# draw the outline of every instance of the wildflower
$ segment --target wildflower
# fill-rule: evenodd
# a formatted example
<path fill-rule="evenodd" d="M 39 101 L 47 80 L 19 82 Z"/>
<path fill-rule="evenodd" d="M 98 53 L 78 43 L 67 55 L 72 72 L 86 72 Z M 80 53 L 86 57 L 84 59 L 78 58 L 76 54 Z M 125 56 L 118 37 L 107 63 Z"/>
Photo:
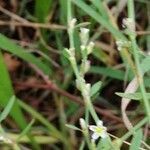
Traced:
<path fill-rule="evenodd" d="M 82 92 L 82 94 L 85 99 L 90 97 L 90 95 L 91 85 L 88 83 L 86 83 L 84 88 Z"/>
<path fill-rule="evenodd" d="M 95 45 L 94 42 L 90 42 L 87 47 L 87 53 L 90 54 L 92 53 L 94 46 Z"/>
<path fill-rule="evenodd" d="M 118 51 L 120 51 L 124 48 L 129 48 L 131 45 L 130 41 L 127 41 L 120 40 L 116 41 L 116 43 Z"/>
<path fill-rule="evenodd" d="M 90 68 L 90 61 L 88 60 L 84 61 L 82 61 L 81 68 L 81 72 L 84 76 L 85 72 L 86 74 Z"/>
<path fill-rule="evenodd" d="M 73 30 L 77 21 L 77 19 L 76 18 L 72 18 L 74 19 L 70 20 L 69 25 L 69 29 L 72 30 Z"/>
<path fill-rule="evenodd" d="M 135 30 L 135 23 L 133 19 L 131 18 L 124 18 L 123 21 L 123 27 L 128 29 L 132 32 L 136 31 Z"/>
<path fill-rule="evenodd" d="M 89 29 L 85 28 L 80 28 L 80 37 L 82 46 L 86 46 L 88 42 L 89 38 Z"/>
<path fill-rule="evenodd" d="M 95 125 L 90 125 L 89 128 L 92 132 L 93 131 L 92 137 L 92 141 L 93 139 L 94 141 L 98 139 L 99 137 L 104 138 L 105 138 L 109 135 L 107 135 L 107 130 L 106 132 L 107 128 L 103 126 L 103 122 L 102 121 L 98 121 L 97 126 Z"/>

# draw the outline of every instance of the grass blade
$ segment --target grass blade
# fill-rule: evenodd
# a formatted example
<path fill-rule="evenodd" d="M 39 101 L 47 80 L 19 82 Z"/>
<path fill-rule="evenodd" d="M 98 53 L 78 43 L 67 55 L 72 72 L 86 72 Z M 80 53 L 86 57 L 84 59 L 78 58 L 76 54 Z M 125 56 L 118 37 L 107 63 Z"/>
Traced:
<path fill-rule="evenodd" d="M 0 78 L 0 106 L 4 108 L 5 108 L 9 100 L 14 94 L 13 88 L 12 87 L 10 78 L 8 72 L 6 68 L 6 66 L 3 60 L 3 57 L 1 51 L 0 52 L 0 69 L 1 73 Z M 23 114 L 21 110 L 20 106 L 19 106 L 17 101 L 15 101 L 13 106 L 10 112 L 10 114 L 15 121 L 19 127 L 19 128 L 23 130 L 26 126 L 27 124 Z M 39 146 L 35 142 L 32 136 L 28 135 L 28 136 L 32 142 L 31 142 L 34 149 L 40 150 Z"/>
<path fill-rule="evenodd" d="M 99 74 L 113 78 L 120 80 L 124 80 L 125 73 L 122 71 L 115 69 L 114 69 L 107 67 L 108 68 L 104 67 L 92 66 L 89 72 Z"/>
<path fill-rule="evenodd" d="M 41 71 L 47 75 L 49 75 L 51 72 L 50 67 L 49 67 L 37 58 L 33 55 L 29 53 L 23 48 L 17 45 L 6 37 L 4 35 L 0 34 L 0 48 L 15 55 L 29 63 L 31 63 L 38 67 Z"/>
<path fill-rule="evenodd" d="M 22 101 L 18 99 L 18 102 L 21 107 L 33 117 L 42 123 L 42 124 L 46 126 L 50 132 L 51 135 L 59 139 L 64 142 L 66 142 L 66 138 L 65 140 L 61 134 L 62 133 L 58 131 L 60 130 L 56 130 L 58 129 L 56 128 L 39 113 L 35 111 L 32 107 L 26 104 Z"/>
<path fill-rule="evenodd" d="M 143 137 L 142 129 L 138 129 L 140 130 L 136 131 L 135 136 L 134 134 L 133 138 L 131 142 L 131 145 L 129 150 L 139 150 L 140 144 L 141 146 L 141 141 Z"/>
<path fill-rule="evenodd" d="M 0 115 L 0 123 L 7 117 L 13 106 L 15 101 L 15 96 L 12 96 L 9 101 L 4 110 Z"/>
<path fill-rule="evenodd" d="M 99 81 L 97 82 L 91 87 L 91 91 L 90 95 L 91 97 L 98 93 L 102 85 L 102 83 L 103 82 Z"/>
<path fill-rule="evenodd" d="M 109 21 L 105 19 L 101 16 L 92 8 L 88 5 L 82 0 L 72 0 L 72 2 L 82 9 L 84 11 L 94 19 L 98 22 L 104 27 L 108 29 L 113 35 L 116 39 L 126 39 L 122 33 L 117 30 L 117 29 L 113 27 Z"/>
<path fill-rule="evenodd" d="M 27 126 L 20 134 L 17 139 L 18 142 L 23 136 L 24 136 L 28 133 L 35 121 L 33 118 L 31 121 Z"/>
<path fill-rule="evenodd" d="M 46 0 L 42 1 L 40 0 L 36 0 L 35 3 L 35 16 L 37 17 L 38 21 L 39 22 L 43 22 L 41 23 L 48 22 L 46 20 L 49 13 L 49 9 L 50 9 L 52 4 L 52 0 Z"/>
<path fill-rule="evenodd" d="M 6 107 L 7 104 L 9 100 L 14 94 L 13 90 L 9 76 L 8 72 L 4 63 L 3 58 L 1 52 L 0 53 L 0 69 L 1 73 L 0 78 L 0 106 L 2 107 Z M 14 118 L 17 123 L 23 130 L 26 125 L 26 123 L 20 108 L 17 102 L 15 102 L 13 107 L 11 111 L 10 112 L 11 116 Z"/>
<path fill-rule="evenodd" d="M 115 94 L 121 97 L 127 98 L 128 99 L 137 100 L 141 100 L 142 98 L 142 94 L 138 92 L 136 93 L 126 93 L 116 92 Z M 150 93 L 146 93 L 146 95 L 149 99 L 150 97 Z"/>

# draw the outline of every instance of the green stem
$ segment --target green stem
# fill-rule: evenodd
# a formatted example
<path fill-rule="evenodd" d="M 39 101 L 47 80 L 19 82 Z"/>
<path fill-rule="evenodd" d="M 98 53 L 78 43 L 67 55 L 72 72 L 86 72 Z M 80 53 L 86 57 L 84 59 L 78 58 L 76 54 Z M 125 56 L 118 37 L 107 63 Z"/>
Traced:
<path fill-rule="evenodd" d="M 67 0 L 67 8 L 68 12 L 67 10 L 67 16 L 68 28 L 68 32 L 69 38 L 70 48 L 74 48 L 75 47 L 74 44 L 74 30 L 70 28 L 69 29 L 69 25 L 72 19 L 72 15 L 71 6 L 71 0 Z"/>
<path fill-rule="evenodd" d="M 150 120 L 150 104 L 146 95 L 146 91 L 145 86 L 143 80 L 143 75 L 142 70 L 140 66 L 139 56 L 138 52 L 138 48 L 136 42 L 136 36 L 134 32 L 134 30 L 132 34 L 132 31 L 130 35 L 129 33 L 130 40 L 131 38 L 131 43 L 133 51 L 133 55 L 135 62 L 135 63 L 137 70 L 137 77 L 139 84 L 141 92 L 143 99 L 144 104 L 148 118 L 149 118 L 149 122 Z M 134 5 L 134 1 L 132 0 L 128 0 L 128 12 L 129 18 L 131 18 L 132 19 L 134 24 L 135 24 L 134 21 L 135 23 Z"/>
<path fill-rule="evenodd" d="M 89 108 L 89 111 L 91 114 L 93 118 L 96 123 L 100 120 L 99 119 L 92 104 L 91 101 L 91 99 L 90 98 L 86 98 L 85 101 L 85 105 L 86 103 L 88 110 Z"/>

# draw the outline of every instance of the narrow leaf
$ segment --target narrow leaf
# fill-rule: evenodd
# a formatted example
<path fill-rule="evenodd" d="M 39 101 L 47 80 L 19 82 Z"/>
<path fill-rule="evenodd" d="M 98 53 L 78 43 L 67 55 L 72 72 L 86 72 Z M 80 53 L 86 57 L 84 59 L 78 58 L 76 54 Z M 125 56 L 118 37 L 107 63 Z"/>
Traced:
<path fill-rule="evenodd" d="M 142 129 L 139 129 L 135 134 L 133 137 L 132 142 L 131 140 L 131 145 L 129 150 L 139 150 L 141 143 L 141 141 L 143 137 Z"/>
<path fill-rule="evenodd" d="M 40 60 L 40 59 L 35 57 L 35 56 L 28 52 L 27 51 L 27 50 L 19 46 L 10 40 L 6 37 L 4 35 L 0 34 L 0 47 L 1 49 L 11 53 L 26 61 L 26 62 L 34 64 L 39 69 L 44 72 L 47 76 L 48 75 L 51 73 L 50 67 L 49 67 L 41 61 Z"/>
<path fill-rule="evenodd" d="M 66 124 L 66 127 L 71 128 L 71 129 L 81 131 L 80 129 L 75 126 L 70 124 Z"/>
<path fill-rule="evenodd" d="M 113 78 L 120 80 L 124 80 L 125 73 L 122 71 L 115 69 L 109 68 L 108 66 L 107 68 L 105 67 L 92 66 L 89 72 L 97 74 L 99 74 Z"/>
<path fill-rule="evenodd" d="M 13 89 L 9 75 L 5 64 L 3 58 L 1 51 L 0 52 L 0 107 L 5 108 L 9 100 L 14 94 Z M 14 108 L 12 108 L 10 113 L 13 118 L 14 118 L 16 122 L 20 127 L 22 130 L 26 126 L 26 122 L 23 115 L 21 110 L 16 100 L 13 107 Z"/>
<path fill-rule="evenodd" d="M 145 73 L 150 70 L 150 56 L 146 56 L 148 57 L 145 57 L 142 61 L 141 65 L 140 65 L 142 69 L 143 73 Z"/>
<path fill-rule="evenodd" d="M 7 117 L 11 110 L 14 104 L 15 100 L 15 96 L 12 96 L 9 101 L 2 113 L 0 115 L 0 122 L 1 122 Z"/>
<path fill-rule="evenodd" d="M 18 142 L 23 136 L 24 136 L 28 133 L 35 121 L 35 119 L 32 119 L 30 123 L 26 126 L 26 128 L 22 131 L 17 139 Z"/>
<path fill-rule="evenodd" d="M 116 92 L 115 94 L 121 97 L 127 98 L 128 99 L 137 100 L 141 100 L 142 98 L 142 94 L 138 92 L 134 93 L 126 93 Z M 150 98 L 150 93 L 146 93 L 147 98 Z"/>
<path fill-rule="evenodd" d="M 101 87 L 102 83 L 103 82 L 99 81 L 97 82 L 92 86 L 90 95 L 91 97 L 98 93 Z"/>

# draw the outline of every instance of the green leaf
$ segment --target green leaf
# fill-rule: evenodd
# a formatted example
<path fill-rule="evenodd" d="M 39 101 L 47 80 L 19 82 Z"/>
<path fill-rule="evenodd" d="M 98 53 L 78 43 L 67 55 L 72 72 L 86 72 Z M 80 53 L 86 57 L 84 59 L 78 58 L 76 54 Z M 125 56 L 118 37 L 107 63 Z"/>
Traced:
<path fill-rule="evenodd" d="M 18 142 L 23 136 L 24 136 L 28 133 L 35 121 L 35 119 L 32 119 L 31 121 L 26 127 L 20 134 L 17 139 Z"/>
<path fill-rule="evenodd" d="M 48 75 L 51 73 L 50 67 L 45 64 L 41 61 L 40 60 L 40 59 L 35 57 L 35 56 L 28 52 L 27 51 L 27 50 L 19 46 L 10 40 L 6 37 L 4 35 L 0 34 L 0 47 L 1 49 L 11 53 L 15 55 L 24 60 L 30 64 L 30 63 L 33 64 L 45 74 Z"/>
<path fill-rule="evenodd" d="M 99 48 L 95 47 L 95 50 L 94 48 L 92 55 L 93 53 L 93 56 L 99 60 L 100 61 L 101 61 L 107 65 L 108 63 L 109 61 L 110 63 L 110 58 L 108 54 L 106 52 Z"/>
<path fill-rule="evenodd" d="M 102 83 L 103 82 L 99 81 L 97 82 L 91 87 L 91 91 L 90 95 L 91 97 L 98 93 L 101 87 Z"/>
<path fill-rule="evenodd" d="M 6 67 L 5 63 L 4 63 L 1 51 L 0 52 L 0 74 L 1 72 L 0 79 L 0 107 L 5 108 L 10 98 L 14 95 L 13 88 L 11 84 L 11 81 L 7 70 Z M 20 129 L 24 129 L 25 128 L 27 124 L 25 118 L 19 105 L 18 106 L 18 101 L 15 101 L 13 106 L 10 112 L 10 114 L 13 118 L 17 124 L 20 128 Z M 31 143 L 34 149 L 36 148 L 39 149 L 39 146 L 35 142 L 32 136 L 30 135 L 28 135 L 28 136 L 31 141 Z"/>
<path fill-rule="evenodd" d="M 0 52 L 0 75 L 1 73 L 0 78 L 0 106 L 4 108 L 5 108 L 9 100 L 14 94 L 13 89 L 12 87 L 10 78 L 8 72 L 6 68 L 6 66 L 3 60 L 3 57 L 1 51 Z M 18 101 L 15 101 L 14 105 L 10 112 L 10 114 L 15 120 L 22 130 L 26 125 L 26 123 L 20 108 L 17 102 Z"/>
<path fill-rule="evenodd" d="M 13 106 L 15 101 L 15 96 L 12 96 L 9 101 L 8 103 L 1 114 L 0 115 L 0 123 L 7 117 Z"/>
<path fill-rule="evenodd" d="M 103 17 L 104 18 L 108 20 L 109 19 L 108 12 L 105 8 L 105 7 L 102 1 L 100 0 L 93 0 L 90 2 L 92 2 L 95 7 L 96 7 Z"/>
<path fill-rule="evenodd" d="M 38 21 L 38 22 L 42 22 L 43 23 L 48 21 L 46 21 L 48 14 L 49 16 L 49 12 L 52 4 L 52 0 L 43 0 L 45 1 L 39 0 L 35 0 L 35 16 L 37 17 Z"/>
<path fill-rule="evenodd" d="M 100 150 L 111 150 L 112 149 L 113 150 L 113 147 L 111 146 L 110 139 L 108 138 L 101 138 L 99 142 L 98 141 L 97 149 Z M 116 150 L 118 150 L 117 148 Z"/>
<path fill-rule="evenodd" d="M 67 51 L 69 49 L 65 48 L 64 48 L 62 52 L 62 55 L 66 58 L 67 58 L 68 61 L 70 56 Z"/>
<path fill-rule="evenodd" d="M 150 56 L 145 57 L 142 61 L 142 62 L 140 66 L 143 72 L 144 73 L 148 72 L 150 69 Z"/>
<path fill-rule="evenodd" d="M 75 126 L 70 124 L 66 124 L 66 127 L 71 128 L 71 129 L 81 131 L 81 129 L 80 129 Z"/>
<path fill-rule="evenodd" d="M 143 98 L 141 93 L 138 92 L 134 93 L 126 93 L 116 92 L 115 94 L 121 97 L 122 97 L 134 100 L 141 100 Z M 149 99 L 150 97 L 150 93 L 146 93 L 147 98 Z"/>
<path fill-rule="evenodd" d="M 92 66 L 89 71 L 91 73 L 103 75 L 107 77 L 113 78 L 114 79 L 121 80 L 123 81 L 125 77 L 125 72 L 121 70 L 115 69 L 108 67 L 102 67 L 96 66 Z M 150 81 L 149 77 L 144 77 L 144 83 L 146 87 L 150 87 Z M 132 80 L 134 76 L 130 73 L 129 76 L 128 81 L 131 81 Z"/>
<path fill-rule="evenodd" d="M 135 133 L 131 142 L 130 149 L 128 150 L 139 150 L 141 143 L 141 141 L 143 137 L 142 129 L 138 129 L 140 130 L 136 131 L 136 133 Z"/>
<path fill-rule="evenodd" d="M 122 71 L 115 69 L 111 69 L 113 68 L 107 67 L 108 68 L 104 67 L 92 66 L 89 72 L 99 74 L 113 78 L 120 80 L 124 80 L 125 73 Z"/>

